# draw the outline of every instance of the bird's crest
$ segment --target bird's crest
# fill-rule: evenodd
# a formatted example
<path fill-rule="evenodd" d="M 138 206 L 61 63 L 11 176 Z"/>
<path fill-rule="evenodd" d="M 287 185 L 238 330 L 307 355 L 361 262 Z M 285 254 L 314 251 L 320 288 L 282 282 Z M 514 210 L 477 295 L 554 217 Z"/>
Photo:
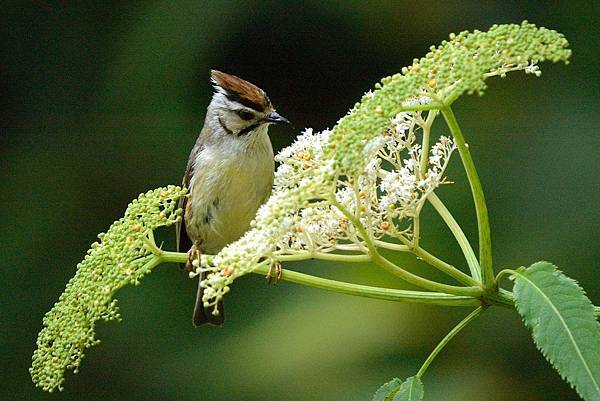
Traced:
<path fill-rule="evenodd" d="M 217 70 L 211 70 L 211 78 L 217 90 L 219 90 L 230 100 L 235 101 L 243 105 L 251 108 L 257 111 L 263 112 L 273 107 L 268 97 L 264 91 L 255 85 L 240 78 Z"/>

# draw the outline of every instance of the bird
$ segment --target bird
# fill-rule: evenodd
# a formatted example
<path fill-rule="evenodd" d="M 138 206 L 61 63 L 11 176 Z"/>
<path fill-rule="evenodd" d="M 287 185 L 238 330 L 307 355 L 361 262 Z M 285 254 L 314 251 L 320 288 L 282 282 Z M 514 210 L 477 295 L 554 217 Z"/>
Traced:
<path fill-rule="evenodd" d="M 224 247 L 240 238 L 248 229 L 258 209 L 270 196 L 273 182 L 275 165 L 273 149 L 268 133 L 269 124 L 290 123 L 286 118 L 277 113 L 266 93 L 257 86 L 239 77 L 216 70 L 211 70 L 211 81 L 215 90 L 207 108 L 204 125 L 190 153 L 182 183 L 189 192 L 179 200 L 179 207 L 183 210 L 182 217 L 176 226 L 176 244 L 178 252 L 187 250 L 188 260 L 184 268 L 189 271 L 193 271 L 192 262 L 202 254 L 216 254 Z M 207 273 L 202 273 L 200 277 L 192 320 L 195 327 L 205 324 L 222 325 L 224 321 L 223 302 L 217 304 L 217 314 L 213 313 L 213 307 L 205 308 L 203 304 L 203 289 L 200 283 Z"/>

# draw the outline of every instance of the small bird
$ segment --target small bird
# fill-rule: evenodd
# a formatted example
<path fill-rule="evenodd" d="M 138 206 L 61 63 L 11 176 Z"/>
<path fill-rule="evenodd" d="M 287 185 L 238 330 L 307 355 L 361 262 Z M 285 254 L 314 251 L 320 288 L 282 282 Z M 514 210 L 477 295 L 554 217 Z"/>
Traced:
<path fill-rule="evenodd" d="M 240 238 L 248 228 L 258 209 L 270 196 L 274 175 L 274 154 L 267 132 L 269 124 L 290 122 L 276 112 L 269 98 L 262 89 L 236 76 L 212 69 L 211 78 L 215 91 L 207 109 L 204 125 L 190 154 L 182 183 L 188 190 L 188 194 L 180 199 L 179 206 L 183 211 L 183 216 L 176 228 L 177 251 L 189 249 L 186 270 L 193 270 L 191 262 L 201 254 L 216 254 L 225 246 Z M 221 325 L 224 320 L 223 303 L 218 304 L 219 315 L 214 315 L 211 308 L 205 309 L 202 301 L 203 289 L 199 284 L 193 316 L 193 325 L 198 326 L 206 323 Z"/>

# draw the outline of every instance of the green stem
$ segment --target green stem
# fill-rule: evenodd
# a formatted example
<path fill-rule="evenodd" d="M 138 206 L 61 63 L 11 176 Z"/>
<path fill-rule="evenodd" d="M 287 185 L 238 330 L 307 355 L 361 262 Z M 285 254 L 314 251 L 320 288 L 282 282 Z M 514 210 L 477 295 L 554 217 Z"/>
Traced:
<path fill-rule="evenodd" d="M 392 264 L 394 270 L 403 270 L 409 277 L 408 283 L 412 283 L 418 286 L 417 282 L 422 284 L 423 282 L 428 283 L 430 287 L 440 288 L 440 292 L 471 297 L 478 297 L 482 295 L 481 289 L 477 287 L 460 287 L 443 284 L 428 280 L 412 274 Z M 350 262 L 364 262 L 374 260 L 370 255 L 345 255 L 318 253 L 315 258 L 325 260 Z M 158 256 L 161 263 L 171 262 L 174 263 L 186 263 L 188 254 L 168 251 L 162 251 Z M 279 261 L 297 261 L 311 259 L 309 251 L 305 254 L 297 255 L 275 255 L 274 258 Z M 391 262 L 377 254 L 387 265 L 388 270 Z M 418 280 L 412 282 L 410 276 L 416 277 Z M 431 290 L 432 288 L 422 287 Z M 322 257 L 327 255 L 326 259 Z"/>
<path fill-rule="evenodd" d="M 453 295 L 436 292 L 429 292 L 402 290 L 362 285 L 332 280 L 284 269 L 282 272 L 282 280 L 335 292 L 357 296 L 403 302 L 413 302 L 439 305 L 458 306 L 473 306 L 480 305 L 481 301 L 476 298 L 469 296 Z M 161 263 L 171 262 L 172 263 L 186 263 L 188 254 L 168 251 L 161 251 L 161 254 L 150 260 L 148 264 L 154 266 Z M 263 263 L 258 265 L 253 271 L 253 273 L 264 275 L 268 273 L 270 267 Z"/>
<path fill-rule="evenodd" d="M 175 252 L 169 251 L 162 251 L 157 255 L 161 263 L 186 263 L 188 259 L 188 257 L 186 253 Z"/>
<path fill-rule="evenodd" d="M 415 248 L 401 244 L 396 244 L 379 240 L 374 240 L 374 243 L 377 247 L 392 250 L 404 252 L 410 252 L 414 254 L 425 262 L 446 274 L 454 278 L 458 281 L 470 286 L 476 286 L 480 284 L 475 280 L 455 267 L 436 257 L 420 247 Z"/>
<path fill-rule="evenodd" d="M 431 127 L 438 113 L 438 110 L 431 110 L 428 114 L 425 123 L 422 127 L 423 135 L 421 150 L 421 155 L 419 173 L 421 178 L 425 178 L 427 174 L 427 169 L 429 158 L 429 151 L 430 137 Z"/>
<path fill-rule="evenodd" d="M 402 244 L 398 244 L 384 241 L 380 240 L 373 240 L 374 244 L 378 247 L 391 250 L 402 252 L 412 252 L 411 246 Z"/>
<path fill-rule="evenodd" d="M 305 274 L 285 269 L 282 273 L 282 279 L 287 281 L 340 293 L 371 298 L 407 302 L 426 303 L 439 305 L 460 306 L 476 306 L 482 303 L 482 294 L 480 288 L 472 294 L 454 295 L 442 292 L 428 292 L 393 289 L 369 286 L 338 281 Z M 152 268 L 161 263 L 185 263 L 188 257 L 186 253 L 173 252 L 160 250 L 158 255 L 150 255 L 147 264 L 148 268 Z M 493 293 L 486 296 L 484 302 L 489 305 L 513 306 L 512 292 L 500 289 L 499 293 Z M 252 272 L 259 274 L 267 274 L 269 269 L 267 262 L 261 262 Z M 345 255 L 349 256 L 362 256 L 360 255 Z M 600 308 L 596 307 L 599 314 Z M 276 255 L 275 260 L 279 260 Z M 465 287 L 469 289 L 474 287 Z"/>
<path fill-rule="evenodd" d="M 481 288 L 476 286 L 468 287 L 464 287 L 449 285 L 430 280 L 424 278 L 409 272 L 401 268 L 382 256 L 378 253 L 372 254 L 372 260 L 381 267 L 393 274 L 401 278 L 408 283 L 412 284 L 419 287 L 433 291 L 457 295 L 463 295 L 477 297 L 482 296 L 483 292 Z"/>
<path fill-rule="evenodd" d="M 456 279 L 464 284 L 471 286 L 479 286 L 480 282 L 451 265 L 444 261 L 438 258 L 423 249 L 423 248 L 419 247 L 412 250 L 413 253 L 424 261 L 432 266 Z"/>
<path fill-rule="evenodd" d="M 433 291 L 447 293 L 457 295 L 464 295 L 477 297 L 482 295 L 482 290 L 478 287 L 462 287 L 449 285 L 429 280 L 409 272 L 401 268 L 388 260 L 379 254 L 372 240 L 359 220 L 334 198 L 329 200 L 354 226 L 362 237 L 367 247 L 373 262 L 393 274 L 399 277 L 405 281 L 416 286 Z"/>
<path fill-rule="evenodd" d="M 495 280 L 497 283 L 501 283 L 500 282 L 503 277 L 504 276 L 509 275 L 513 275 L 515 274 L 515 270 L 509 269 L 503 269 L 496 275 Z"/>
<path fill-rule="evenodd" d="M 481 281 L 481 273 L 479 263 L 470 243 L 459 225 L 444 204 L 434 192 L 431 192 L 427 198 L 428 200 L 446 224 L 456 239 L 466 259 L 472 277 L 479 282 Z"/>
<path fill-rule="evenodd" d="M 484 302 L 489 305 L 496 305 L 510 308 L 514 308 L 514 298 L 513 293 L 504 289 L 499 289 L 499 292 L 493 292 L 486 294 Z"/>
<path fill-rule="evenodd" d="M 441 111 L 454 138 L 470 185 L 472 194 L 474 201 L 478 224 L 479 244 L 479 252 L 480 264 L 482 272 L 482 282 L 485 288 L 492 288 L 494 285 L 494 277 L 492 261 L 491 236 L 487 208 L 482 187 L 473 161 L 459 125 L 450 106 L 444 106 Z"/>
<path fill-rule="evenodd" d="M 436 110 L 430 110 L 422 127 L 422 134 L 421 155 L 419 163 L 419 168 L 417 172 L 418 176 L 423 180 L 427 175 L 427 169 L 429 158 L 430 136 L 432 123 L 439 112 Z M 413 244 L 415 248 L 419 248 L 420 234 L 420 213 L 424 204 L 421 202 L 417 208 L 415 217 L 413 219 Z"/>
<path fill-rule="evenodd" d="M 371 261 L 371 256 L 362 254 L 358 255 L 351 255 L 331 253 L 317 252 L 304 251 L 291 255 L 275 255 L 274 259 L 281 262 L 288 261 L 300 261 L 304 260 L 315 259 L 327 261 L 350 262 L 356 263 L 359 262 L 367 262 Z"/>
<path fill-rule="evenodd" d="M 282 271 L 282 280 L 339 293 L 370 298 L 387 300 L 401 302 L 410 302 L 452 306 L 463 306 L 480 305 L 480 301 L 474 297 L 445 294 L 443 293 L 402 290 L 362 285 L 332 280 L 306 274 L 286 269 Z M 270 267 L 263 265 L 259 265 L 252 273 L 264 275 L 268 273 Z"/>
<path fill-rule="evenodd" d="M 427 369 L 432 362 L 439 353 L 460 331 L 474 320 L 485 310 L 485 307 L 480 306 L 472 312 L 454 327 L 441 341 L 435 348 L 425 361 L 419 370 L 416 375 L 418 378 L 422 378 Z"/>

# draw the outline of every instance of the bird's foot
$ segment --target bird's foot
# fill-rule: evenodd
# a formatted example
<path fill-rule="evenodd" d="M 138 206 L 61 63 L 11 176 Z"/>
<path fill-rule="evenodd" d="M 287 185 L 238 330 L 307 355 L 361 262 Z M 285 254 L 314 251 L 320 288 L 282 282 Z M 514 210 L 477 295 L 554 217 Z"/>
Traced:
<path fill-rule="evenodd" d="M 196 241 L 194 244 L 187 253 L 187 259 L 188 257 L 185 267 L 185 271 L 190 272 L 191 272 L 195 271 L 195 267 L 193 265 L 193 261 L 195 260 L 199 260 L 200 256 L 200 241 Z"/>
<path fill-rule="evenodd" d="M 273 261 L 270 266 L 266 276 L 267 282 L 270 285 L 274 285 L 278 284 L 281 280 L 282 276 L 282 266 L 280 262 L 278 261 Z"/>

